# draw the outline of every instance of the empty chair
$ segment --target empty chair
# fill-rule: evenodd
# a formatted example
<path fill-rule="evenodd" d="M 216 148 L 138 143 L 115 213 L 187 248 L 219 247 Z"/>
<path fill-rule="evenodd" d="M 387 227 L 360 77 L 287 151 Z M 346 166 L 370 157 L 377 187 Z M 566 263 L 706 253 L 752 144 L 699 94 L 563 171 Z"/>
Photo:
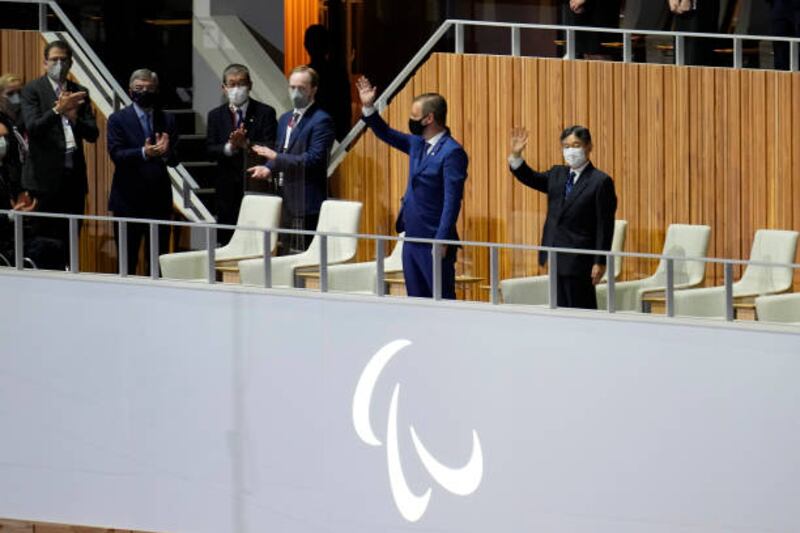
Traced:
<path fill-rule="evenodd" d="M 800 325 L 800 293 L 785 294 L 762 296 L 755 299 L 756 310 L 758 321 L 789 323 Z"/>
<path fill-rule="evenodd" d="M 325 200 L 322 205 L 316 231 L 326 233 L 344 233 L 353 234 L 358 232 L 362 207 L 361 202 L 334 200 Z M 316 234 L 306 251 L 296 254 L 272 258 L 272 287 L 296 287 L 295 272 L 300 267 L 318 267 L 320 262 L 320 236 Z M 327 237 L 327 260 L 330 265 L 347 262 L 356 255 L 357 239 L 344 237 Z M 242 260 L 238 263 L 241 284 L 263 286 L 265 282 L 264 259 Z"/>
<path fill-rule="evenodd" d="M 504 303 L 516 304 L 545 305 L 549 303 L 548 275 L 506 279 L 500 282 L 500 289 Z M 616 220 L 611 248 L 612 252 L 619 252 L 623 250 L 626 236 L 627 220 Z M 614 272 L 615 280 L 622 272 L 622 256 L 615 257 Z M 602 278 L 606 281 L 608 272 Z"/>
<path fill-rule="evenodd" d="M 243 199 L 236 226 L 256 227 L 266 229 L 274 229 L 279 228 L 282 202 L 281 197 L 262 195 L 246 195 Z M 206 279 L 208 268 L 208 255 L 206 250 L 193 251 L 165 254 L 158 258 L 163 278 L 197 280 Z M 245 258 L 264 257 L 264 238 L 261 232 L 242 230 L 236 228 L 228 244 L 215 250 L 215 260 L 233 261 Z M 270 254 L 274 251 L 277 241 L 277 235 L 272 232 Z"/>
<path fill-rule="evenodd" d="M 780 293 L 789 290 L 792 285 L 793 272 L 791 268 L 783 268 L 752 265 L 746 267 L 741 279 L 732 285 L 734 298 L 748 297 Z M 750 254 L 750 261 L 772 263 L 791 264 L 796 256 L 798 232 L 778 230 L 758 230 L 755 235 Z M 725 286 L 717 286 L 679 291 L 675 293 L 675 314 L 685 316 L 712 317 L 725 317 Z"/>
<path fill-rule="evenodd" d="M 332 291 L 367 293 L 372 294 L 376 292 L 377 274 L 377 265 L 376 261 L 336 265 L 330 267 L 328 274 L 328 288 Z M 384 273 L 393 273 L 402 272 L 402 256 L 403 240 L 396 242 L 391 254 L 384 259 Z M 385 241 L 385 246 L 389 246 L 389 241 Z M 399 235 L 404 237 L 404 232 Z"/>
<path fill-rule="evenodd" d="M 697 257 L 701 258 L 706 256 L 711 230 L 710 226 L 700 225 L 672 224 L 668 227 L 662 255 L 678 258 L 683 257 Z M 619 282 L 615 284 L 615 310 L 642 311 L 642 297 L 649 292 L 662 291 L 666 289 L 667 260 L 661 260 L 653 276 L 637 280 Z M 703 282 L 705 275 L 705 263 L 701 261 L 686 261 L 676 259 L 673 264 L 674 280 L 675 289 L 695 287 Z M 601 309 L 607 307 L 607 285 L 597 287 L 598 305 Z"/>

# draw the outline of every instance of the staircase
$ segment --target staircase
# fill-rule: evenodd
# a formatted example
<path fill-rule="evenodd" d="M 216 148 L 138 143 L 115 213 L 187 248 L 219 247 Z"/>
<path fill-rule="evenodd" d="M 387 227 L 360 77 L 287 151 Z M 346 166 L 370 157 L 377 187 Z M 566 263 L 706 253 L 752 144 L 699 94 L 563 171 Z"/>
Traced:
<path fill-rule="evenodd" d="M 216 174 L 217 163 L 209 160 L 206 150 L 206 134 L 197 132 L 197 112 L 192 109 L 169 109 L 164 110 L 175 117 L 180 140 L 178 146 L 178 156 L 179 160 L 196 182 L 199 187 L 193 191 L 215 218 L 217 214 L 215 198 Z"/>

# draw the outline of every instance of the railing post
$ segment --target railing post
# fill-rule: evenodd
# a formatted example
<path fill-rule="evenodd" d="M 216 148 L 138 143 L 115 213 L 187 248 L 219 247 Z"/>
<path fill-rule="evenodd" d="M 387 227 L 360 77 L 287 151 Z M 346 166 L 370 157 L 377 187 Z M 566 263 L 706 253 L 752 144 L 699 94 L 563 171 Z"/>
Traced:
<path fill-rule="evenodd" d="M 517 57 L 521 55 L 521 29 L 517 26 L 512 26 L 511 31 L 511 56 Z"/>
<path fill-rule="evenodd" d="M 22 212 L 18 212 L 14 214 L 14 240 L 15 262 L 15 268 L 18 270 L 24 270 L 24 235 L 23 228 L 24 216 Z"/>
<path fill-rule="evenodd" d="M 120 277 L 124 277 L 129 274 L 128 269 L 128 239 L 127 222 L 121 219 L 118 223 L 118 268 Z"/>
<path fill-rule="evenodd" d="M 742 40 L 738 37 L 733 37 L 733 68 L 738 69 L 742 68 L 743 59 Z"/>
<path fill-rule="evenodd" d="M 150 274 L 151 279 L 155 280 L 159 278 L 159 256 L 158 252 L 159 248 L 159 224 L 151 222 L 149 224 L 150 246 L 149 252 Z"/>
<path fill-rule="evenodd" d="M 794 72 L 798 71 L 798 63 L 800 59 L 798 56 L 798 41 L 794 40 L 790 42 L 790 71 Z"/>
<path fill-rule="evenodd" d="M 327 244 L 328 236 L 323 234 L 319 234 L 320 242 L 320 259 L 319 272 L 320 278 L 319 282 L 320 292 L 328 292 L 328 253 Z"/>
<path fill-rule="evenodd" d="M 77 274 L 80 270 L 79 263 L 79 240 L 78 219 L 71 216 L 69 219 L 69 247 L 70 267 L 70 271 Z"/>
<path fill-rule="evenodd" d="M 557 256 L 558 252 L 552 250 L 548 252 L 548 279 L 549 301 L 549 309 L 556 309 L 558 305 L 557 274 Z"/>
<path fill-rule="evenodd" d="M 206 226 L 206 241 L 207 263 L 206 279 L 209 284 L 214 284 L 216 281 L 216 261 L 215 257 L 216 251 L 216 228 L 212 226 Z"/>
<path fill-rule="evenodd" d="M 685 66 L 685 41 L 684 36 L 680 35 L 676 35 L 675 40 L 674 51 L 675 61 L 675 65 L 680 66 Z"/>
<path fill-rule="evenodd" d="M 724 279 L 725 301 L 725 315 L 727 321 L 734 321 L 733 294 L 733 263 L 724 263 Z"/>
<path fill-rule="evenodd" d="M 455 54 L 464 54 L 464 28 L 463 24 L 456 23 L 454 24 L 455 42 Z"/>
<path fill-rule="evenodd" d="M 666 283 L 666 292 L 665 296 L 666 300 L 667 316 L 671 317 L 675 317 L 674 298 L 674 259 L 670 258 L 666 258 L 666 274 L 667 278 Z"/>
<path fill-rule="evenodd" d="M 575 38 L 575 29 L 566 29 L 566 59 L 572 60 L 576 59 Z"/>
<path fill-rule="evenodd" d="M 431 249 L 432 257 L 432 276 L 433 280 L 432 293 L 433 300 L 441 300 L 442 296 L 441 264 L 440 244 L 436 242 L 434 242 Z"/>
<path fill-rule="evenodd" d="M 39 31 L 43 33 L 48 31 L 48 7 L 47 3 L 39 3 L 38 14 Z"/>
<path fill-rule="evenodd" d="M 614 313 L 616 309 L 615 278 L 616 273 L 615 268 L 616 264 L 615 257 L 612 253 L 608 253 L 606 257 L 607 296 L 607 309 L 609 313 Z"/>
<path fill-rule="evenodd" d="M 632 53 L 632 35 L 628 32 L 623 32 L 623 63 L 631 63 L 633 54 Z"/>
<path fill-rule="evenodd" d="M 272 245 L 271 230 L 264 230 L 264 266 L 263 264 L 264 271 L 264 288 L 272 288 L 272 266 L 271 262 L 272 252 Z"/>
<path fill-rule="evenodd" d="M 499 251 L 497 247 L 494 246 L 490 248 L 490 300 L 493 305 L 499 304 Z"/>
<path fill-rule="evenodd" d="M 376 281 L 375 292 L 377 296 L 385 296 L 385 264 L 384 260 L 385 256 L 385 242 L 379 238 L 376 241 Z M 395 244 L 399 246 L 399 241 Z"/>

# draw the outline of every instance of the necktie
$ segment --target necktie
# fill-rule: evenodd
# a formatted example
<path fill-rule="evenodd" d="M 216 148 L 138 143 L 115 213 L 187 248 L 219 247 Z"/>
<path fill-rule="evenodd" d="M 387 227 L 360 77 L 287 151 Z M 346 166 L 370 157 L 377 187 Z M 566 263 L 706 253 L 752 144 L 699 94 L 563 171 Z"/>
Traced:
<path fill-rule="evenodd" d="M 143 119 L 143 123 L 145 132 L 145 138 L 152 138 L 153 134 L 152 121 L 151 117 L 149 113 L 144 113 Z"/>
<path fill-rule="evenodd" d="M 566 183 L 565 188 L 565 198 L 569 196 L 574 186 L 574 182 L 576 175 L 575 171 L 570 171 L 569 176 L 569 178 Z"/>
<path fill-rule="evenodd" d="M 300 117 L 300 113 L 296 112 L 294 112 L 289 122 L 288 127 L 290 128 L 294 128 L 299 121 Z"/>
<path fill-rule="evenodd" d="M 239 129 L 242 125 L 244 121 L 242 109 L 237 107 L 236 112 L 236 124 L 235 129 Z"/>

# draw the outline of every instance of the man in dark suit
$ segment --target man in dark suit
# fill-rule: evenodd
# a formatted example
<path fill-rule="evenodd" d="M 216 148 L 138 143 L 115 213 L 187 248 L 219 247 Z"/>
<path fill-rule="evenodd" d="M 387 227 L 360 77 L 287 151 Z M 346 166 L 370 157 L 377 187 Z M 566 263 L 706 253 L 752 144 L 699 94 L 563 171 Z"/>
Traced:
<path fill-rule="evenodd" d="M 85 209 L 85 198 L 88 188 L 86 165 L 83 150 L 83 141 L 95 142 L 99 134 L 87 89 L 66 78 L 72 63 L 72 50 L 65 41 L 53 41 L 46 46 L 44 65 L 48 74 L 27 84 L 22 92 L 21 112 L 29 138 L 29 156 L 23 169 L 22 184 L 24 190 L 38 201 L 38 211 L 71 214 L 83 214 Z M 36 231 L 63 242 L 66 251 L 68 240 L 68 225 L 65 220 L 39 220 Z"/>
<path fill-rule="evenodd" d="M 130 77 L 129 92 L 134 103 L 110 115 L 107 127 L 107 141 L 109 153 L 115 168 L 109 200 L 109 209 L 116 217 L 145 218 L 167 220 L 172 216 L 172 187 L 167 168 L 178 164 L 175 149 L 178 140 L 174 117 L 164 112 L 158 104 L 158 76 L 148 69 L 138 69 Z M 127 224 L 127 272 L 135 275 L 141 241 L 145 241 L 145 265 L 149 264 L 149 226 L 145 224 Z M 169 242 L 170 226 L 159 224 L 158 239 L 159 254 L 166 252 Z M 119 244 L 118 226 L 115 224 L 115 236 Z"/>
<path fill-rule="evenodd" d="M 468 158 L 462 146 L 452 138 L 446 125 L 447 105 L 444 97 L 435 93 L 427 93 L 416 97 L 412 103 L 409 124 L 410 135 L 391 129 L 373 108 L 377 89 L 363 76 L 356 83 L 362 103 L 363 120 L 381 140 L 409 155 L 410 163 L 408 183 L 397 223 L 397 232 L 405 231 L 407 237 L 452 240 L 458 240 L 456 225 L 462 203 L 464 184 L 467 177 Z M 406 242 L 403 248 L 403 268 L 407 294 L 411 296 L 431 297 L 433 293 L 433 265 L 432 246 L 428 244 Z M 455 262 L 457 250 L 454 246 L 444 246 L 441 261 L 442 298 L 455 299 Z"/>
<path fill-rule="evenodd" d="M 571 26 L 602 27 L 619 28 L 621 0 L 564 0 L 564 24 Z M 602 41 L 608 39 L 608 34 L 580 31 L 575 34 L 575 55 L 576 59 L 603 58 L 609 55 L 608 51 L 602 47 Z"/>
<path fill-rule="evenodd" d="M 542 246 L 609 251 L 612 243 L 617 200 L 613 180 L 606 174 L 593 166 L 589 159 L 592 149 L 591 134 L 587 128 L 577 125 L 566 128 L 560 136 L 565 165 L 556 165 L 543 173 L 532 170 L 521 157 L 528 140 L 528 131 L 516 127 L 511 134 L 511 153 L 509 163 L 513 175 L 525 185 L 548 195 L 548 207 L 542 240 Z M 557 306 L 596 309 L 597 303 L 594 285 L 600 282 L 606 270 L 606 255 L 599 255 L 558 253 L 557 258 Z M 539 263 L 544 266 L 548 254 L 542 251 L 539 256 Z"/>
<path fill-rule="evenodd" d="M 252 150 L 268 160 L 266 164 L 248 168 L 253 178 L 272 180 L 283 199 L 283 227 L 301 230 L 316 230 L 321 204 L 328 197 L 327 167 L 330 150 L 334 141 L 335 130 L 332 118 L 316 104 L 314 99 L 319 83 L 318 74 L 308 66 L 298 66 L 292 72 L 289 79 L 290 96 L 293 103 L 293 110 L 281 115 L 278 124 L 278 140 L 276 150 L 263 146 L 255 145 Z M 282 254 L 305 250 L 311 241 L 312 236 L 295 236 L 281 235 Z"/>
<path fill-rule="evenodd" d="M 227 103 L 208 112 L 206 145 L 209 157 L 218 163 L 216 186 L 217 221 L 222 224 L 236 224 L 244 191 L 248 189 L 244 169 L 249 167 L 253 163 L 250 150 L 251 145 L 256 144 L 274 149 L 277 126 L 276 113 L 272 107 L 250 97 L 252 83 L 249 70 L 244 65 L 232 64 L 223 71 L 222 88 Z M 218 239 L 220 245 L 227 244 L 232 236 L 232 230 L 219 230 Z"/>

